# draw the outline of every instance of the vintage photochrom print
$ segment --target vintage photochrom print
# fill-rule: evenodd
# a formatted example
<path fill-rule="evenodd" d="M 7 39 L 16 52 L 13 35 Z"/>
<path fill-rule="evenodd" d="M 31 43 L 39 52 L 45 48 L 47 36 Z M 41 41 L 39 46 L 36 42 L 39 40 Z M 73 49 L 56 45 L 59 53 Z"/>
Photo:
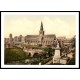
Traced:
<path fill-rule="evenodd" d="M 1 50 L 1 68 L 79 68 L 79 46 L 78 48 L 79 40 L 79 30 L 78 32 L 79 26 L 79 13 L 77 12 L 1 12 L 1 26 L 2 30 L 1 35 L 2 35 L 1 38 L 2 39 L 1 41 L 2 45 Z"/>

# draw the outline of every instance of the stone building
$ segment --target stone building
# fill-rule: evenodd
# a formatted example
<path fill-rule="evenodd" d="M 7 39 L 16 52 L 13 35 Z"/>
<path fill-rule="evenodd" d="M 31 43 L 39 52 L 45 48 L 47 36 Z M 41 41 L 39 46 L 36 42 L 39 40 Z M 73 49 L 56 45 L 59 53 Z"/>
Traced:
<path fill-rule="evenodd" d="M 12 34 L 10 34 L 8 39 L 9 39 L 7 43 L 12 44 L 13 43 L 14 44 L 18 44 L 19 46 L 20 42 L 22 45 L 24 43 L 26 45 L 34 45 L 47 46 L 53 46 L 55 43 L 57 39 L 56 40 L 56 35 L 54 34 L 45 35 L 45 32 L 43 28 L 43 23 L 41 21 L 40 31 L 39 29 L 39 34 L 37 35 L 29 35 L 25 36 L 19 35 L 21 36 L 16 36 L 13 38 L 12 39 Z"/>
<path fill-rule="evenodd" d="M 41 22 L 40 30 L 39 31 L 39 35 L 27 35 L 25 38 L 25 42 L 29 45 L 38 45 L 47 46 L 48 45 L 53 46 L 54 42 L 55 40 L 56 42 L 56 35 L 54 34 L 49 35 L 51 34 L 47 35 L 45 35 L 45 32 L 43 28 L 43 23 Z"/>
<path fill-rule="evenodd" d="M 4 46 L 7 48 L 12 48 L 13 46 L 13 38 L 11 33 L 9 36 L 9 38 L 5 38 L 4 41 Z"/>

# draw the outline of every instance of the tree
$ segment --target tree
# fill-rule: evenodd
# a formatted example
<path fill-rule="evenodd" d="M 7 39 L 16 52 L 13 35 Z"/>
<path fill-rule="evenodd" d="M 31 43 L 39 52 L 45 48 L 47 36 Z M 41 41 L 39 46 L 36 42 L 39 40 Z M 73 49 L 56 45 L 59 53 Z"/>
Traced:
<path fill-rule="evenodd" d="M 55 49 L 53 49 L 50 47 L 46 48 L 44 48 L 44 52 L 45 51 L 48 53 L 49 57 L 53 55 L 54 55 L 54 53 Z"/>

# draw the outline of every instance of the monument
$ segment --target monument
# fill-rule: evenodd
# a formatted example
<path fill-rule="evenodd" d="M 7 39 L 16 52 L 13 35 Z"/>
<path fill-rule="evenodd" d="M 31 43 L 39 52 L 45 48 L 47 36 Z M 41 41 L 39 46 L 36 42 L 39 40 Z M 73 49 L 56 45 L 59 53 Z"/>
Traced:
<path fill-rule="evenodd" d="M 53 64 L 56 63 L 60 63 L 60 49 L 58 41 L 57 42 L 57 47 L 55 49 L 55 53 L 53 57 Z"/>

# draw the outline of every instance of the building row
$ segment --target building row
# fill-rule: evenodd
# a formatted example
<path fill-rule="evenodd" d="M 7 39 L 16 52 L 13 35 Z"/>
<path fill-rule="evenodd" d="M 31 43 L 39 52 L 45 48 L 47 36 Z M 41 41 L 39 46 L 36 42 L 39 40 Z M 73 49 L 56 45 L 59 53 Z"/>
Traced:
<path fill-rule="evenodd" d="M 56 37 L 56 35 L 54 34 L 50 34 L 46 35 L 44 30 L 43 27 L 43 23 L 41 22 L 39 33 L 38 35 L 28 35 L 24 36 L 20 35 L 21 36 L 15 36 L 14 39 L 11 33 L 9 36 L 9 38 L 5 38 L 5 47 L 8 43 L 8 45 L 16 44 L 15 45 L 22 43 L 22 44 L 31 45 L 36 45 L 47 46 L 51 45 L 49 46 L 54 46 L 58 40 L 62 46 L 64 41 L 65 46 L 66 45 L 70 45 L 71 44 L 70 40 L 66 39 L 66 37 Z"/>

